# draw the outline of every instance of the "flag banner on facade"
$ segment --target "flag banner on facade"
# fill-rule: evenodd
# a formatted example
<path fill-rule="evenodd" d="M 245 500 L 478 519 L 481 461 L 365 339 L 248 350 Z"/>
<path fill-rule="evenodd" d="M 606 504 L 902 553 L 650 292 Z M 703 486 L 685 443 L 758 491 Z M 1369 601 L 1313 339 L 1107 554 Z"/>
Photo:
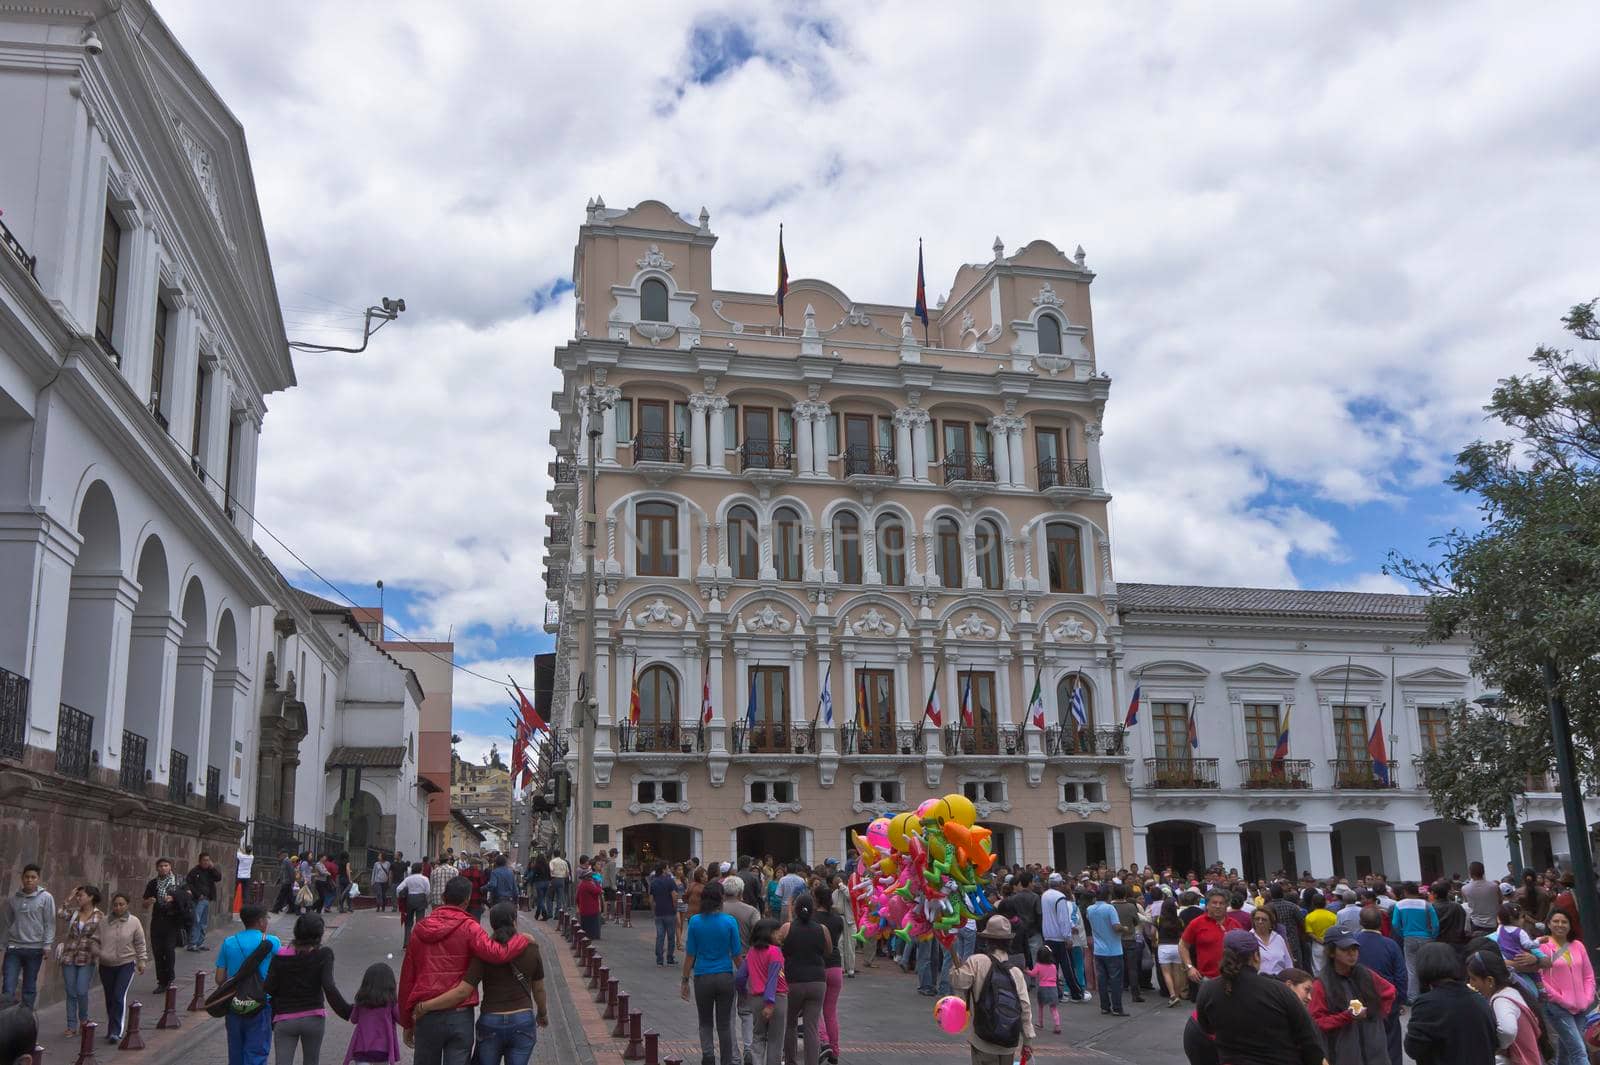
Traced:
<path fill-rule="evenodd" d="M 927 304 L 923 259 L 922 242 L 919 237 L 919 247 L 916 286 L 915 302 L 913 314 L 922 321 L 926 332 L 929 322 L 929 316 Z"/>
<path fill-rule="evenodd" d="M 974 718 L 971 693 L 971 673 L 969 672 L 966 677 L 963 687 L 959 709 L 961 723 L 964 728 L 974 728 Z"/>
<path fill-rule="evenodd" d="M 514 702 L 520 707 L 521 717 L 527 726 L 529 734 L 546 730 L 548 726 L 536 709 L 533 703 L 522 691 L 513 678 L 512 685 L 516 692 L 516 698 Z"/>
<path fill-rule="evenodd" d="M 1028 710 L 1033 726 L 1042 731 L 1045 727 L 1045 710 L 1042 689 L 1041 679 L 1036 671 L 1036 680 L 1030 699 Z"/>
<path fill-rule="evenodd" d="M 856 728 L 861 731 L 866 731 L 868 726 L 867 717 L 867 693 L 866 680 L 864 671 L 858 670 L 856 674 L 855 699 L 856 699 L 855 722 Z"/>
<path fill-rule="evenodd" d="M 630 683 L 630 693 L 628 719 L 629 725 L 637 725 L 641 718 L 641 702 L 637 682 L 637 662 L 635 662 L 633 673 Z"/>
<path fill-rule="evenodd" d="M 1132 728 L 1137 724 L 1141 698 L 1141 687 L 1136 683 L 1124 722 L 1124 728 Z"/>
<path fill-rule="evenodd" d="M 1372 773 L 1386 788 L 1391 783 L 1381 712 L 1368 742 L 1368 752 L 1372 765 Z"/>
<path fill-rule="evenodd" d="M 1288 757 L 1289 749 L 1289 726 L 1292 707 L 1286 707 L 1272 759 L 1272 763 L 1275 770 L 1280 769 Z"/>
<path fill-rule="evenodd" d="M 939 688 L 944 664 L 942 655 L 936 665 L 927 701 L 925 705 L 923 720 L 932 720 L 936 727 L 942 728 L 942 710 L 939 695 Z"/>
<path fill-rule="evenodd" d="M 785 300 L 788 289 L 788 271 L 784 249 L 783 236 L 783 227 L 780 222 L 776 299 L 781 321 L 784 315 Z"/>
<path fill-rule="evenodd" d="M 702 725 L 708 725 L 713 721 L 714 711 L 709 680 L 709 661 L 704 672 L 702 691 L 702 706 L 701 721 Z"/>
<path fill-rule="evenodd" d="M 511 776 L 514 781 L 519 775 L 525 763 L 524 754 L 524 746 L 527 741 L 526 727 L 519 723 L 512 749 L 511 758 Z"/>
<path fill-rule="evenodd" d="M 1089 723 L 1086 704 L 1083 694 L 1082 685 L 1075 680 L 1072 691 L 1071 700 L 1071 710 L 1072 716 L 1079 729 L 1086 729 Z"/>
<path fill-rule="evenodd" d="M 1187 731 L 1187 740 L 1190 747 L 1198 751 L 1199 745 L 1195 707 L 1191 705 L 1186 727 Z"/>
<path fill-rule="evenodd" d="M 749 691 L 745 722 L 746 728 L 753 730 L 756 724 L 757 716 L 757 693 L 755 684 L 749 684 Z"/>
<path fill-rule="evenodd" d="M 824 727 L 831 727 L 833 723 L 833 703 L 831 693 L 831 662 L 825 672 L 819 699 L 817 718 Z"/>

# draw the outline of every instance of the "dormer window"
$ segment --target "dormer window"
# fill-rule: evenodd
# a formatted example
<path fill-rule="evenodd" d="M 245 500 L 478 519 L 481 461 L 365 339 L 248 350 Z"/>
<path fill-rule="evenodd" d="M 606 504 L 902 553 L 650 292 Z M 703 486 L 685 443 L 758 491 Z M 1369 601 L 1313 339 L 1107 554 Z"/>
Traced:
<path fill-rule="evenodd" d="M 651 278 L 642 282 L 640 289 L 640 315 L 642 321 L 669 322 L 667 286 L 660 279 Z"/>
<path fill-rule="evenodd" d="M 1056 355 L 1062 354 L 1062 337 L 1060 321 L 1053 315 L 1048 313 L 1040 315 L 1037 323 L 1038 343 L 1039 354 Z"/>

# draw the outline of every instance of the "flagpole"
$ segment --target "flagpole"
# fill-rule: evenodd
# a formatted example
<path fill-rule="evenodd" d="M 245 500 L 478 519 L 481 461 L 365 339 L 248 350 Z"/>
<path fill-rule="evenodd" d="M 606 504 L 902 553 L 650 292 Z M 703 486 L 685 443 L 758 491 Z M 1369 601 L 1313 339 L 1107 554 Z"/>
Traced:
<path fill-rule="evenodd" d="M 928 321 L 926 305 L 926 297 L 924 293 L 924 347 L 930 346 Z M 923 272 L 922 238 L 919 236 L 919 280 L 923 281 L 925 286 L 925 278 Z"/>
<path fill-rule="evenodd" d="M 780 336 L 786 336 L 784 296 L 786 288 L 786 266 L 783 251 L 783 223 L 780 221 L 780 287 L 778 305 L 780 312 Z"/>

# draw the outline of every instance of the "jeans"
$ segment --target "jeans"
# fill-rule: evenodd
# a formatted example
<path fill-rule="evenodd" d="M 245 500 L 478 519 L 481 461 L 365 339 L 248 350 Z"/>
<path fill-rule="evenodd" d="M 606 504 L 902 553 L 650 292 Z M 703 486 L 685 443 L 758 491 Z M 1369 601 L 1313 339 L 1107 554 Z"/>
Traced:
<path fill-rule="evenodd" d="M 1579 1015 L 1575 1015 L 1552 1001 L 1546 1000 L 1543 1005 L 1543 1012 L 1552 1030 L 1557 1046 L 1557 1055 L 1552 1065 L 1587 1065 L 1588 1060 L 1583 1037 L 1583 1024 Z"/>
<path fill-rule="evenodd" d="M 697 1009 L 702 1065 L 717 1065 L 716 1049 L 720 1045 L 722 1065 L 736 1065 L 734 1055 L 735 1049 L 732 1031 L 732 1014 L 737 993 L 732 972 L 698 975 L 693 978 L 694 996 Z"/>
<path fill-rule="evenodd" d="M 378 912 L 383 912 L 387 906 L 389 891 L 389 882 L 385 881 L 381 882 L 373 882 L 371 886 L 376 900 L 376 908 Z"/>
<path fill-rule="evenodd" d="M 1131 991 L 1135 1000 L 1142 999 L 1142 978 L 1140 961 L 1143 951 L 1143 941 L 1136 937 L 1134 941 L 1123 943 L 1123 965 L 1124 987 Z"/>
<path fill-rule="evenodd" d="M 118 1040 L 122 1037 L 127 995 L 135 974 L 136 964 L 130 962 L 117 966 L 101 966 L 99 971 L 105 1000 L 107 1018 L 105 1032 L 108 1039 Z M 237 1065 L 237 1060 L 230 1057 L 230 1061 Z M 265 1059 L 265 1047 L 263 1046 L 263 1063 Z"/>
<path fill-rule="evenodd" d="M 771 1019 L 763 1019 L 763 1012 L 766 1006 L 764 998 L 760 996 L 745 996 L 753 1017 L 753 1030 L 749 1050 L 753 1065 L 782 1065 L 783 1034 L 785 1030 L 788 1006 L 788 995 L 780 993 L 775 995 Z"/>
<path fill-rule="evenodd" d="M 1422 936 L 1408 936 L 1403 941 L 1403 951 L 1408 980 L 1408 1003 L 1414 1003 L 1420 991 L 1416 967 L 1416 954 L 1432 940 Z"/>
<path fill-rule="evenodd" d="M 1121 954 L 1108 956 L 1097 953 L 1094 958 L 1101 1010 L 1122 1013 L 1123 970 L 1124 960 Z"/>
<path fill-rule="evenodd" d="M 655 919 L 655 960 L 658 965 L 670 963 L 674 960 L 676 940 L 676 915 L 663 916 L 657 915 Z"/>
<path fill-rule="evenodd" d="M 513 1013 L 485 1014 L 478 1019 L 476 1027 L 477 1043 L 477 1056 L 475 1065 L 527 1065 L 535 1048 L 538 1030 L 535 1011 L 525 1010 Z"/>
<path fill-rule="evenodd" d="M 784 1059 L 794 1065 L 818 1065 L 820 1053 L 820 1020 L 822 1007 L 826 996 L 826 981 L 790 982 L 789 987 L 789 1007 L 784 1029 Z M 796 1056 L 797 1025 L 804 1020 L 804 1057 Z"/>
<path fill-rule="evenodd" d="M 194 905 L 193 922 L 189 935 L 188 947 L 192 950 L 200 950 L 203 946 L 206 935 L 210 904 L 210 900 L 201 898 L 195 901 Z"/>
<path fill-rule="evenodd" d="M 975 952 L 977 931 L 975 927 L 963 927 L 957 928 L 954 934 L 954 944 L 958 963 L 965 962 Z M 946 964 L 940 975 L 936 992 L 941 997 L 952 993 L 950 981 L 951 966 Z"/>
<path fill-rule="evenodd" d="M 253 1015 L 241 1016 L 230 1013 L 225 1018 L 229 1065 L 267 1065 L 273 1037 L 271 1006 L 266 1006 Z"/>
<path fill-rule="evenodd" d="M 947 956 L 935 936 L 917 942 L 917 968 L 919 980 L 919 991 L 931 995 L 935 993 L 941 976 L 943 959 Z"/>
<path fill-rule="evenodd" d="M 554 912 L 559 912 L 568 906 L 570 878 L 558 878 L 552 880 L 550 884 L 550 905 Z"/>
<path fill-rule="evenodd" d="M 277 1022 L 273 1027 L 274 1065 L 294 1065 L 296 1046 L 300 1048 L 302 1065 L 319 1065 L 321 1044 L 325 1033 L 326 1018 L 322 1016 L 305 1016 Z"/>
<path fill-rule="evenodd" d="M 551 882 L 547 880 L 538 880 L 533 882 L 534 910 L 536 916 L 547 917 L 550 911 L 548 903 L 550 894 Z"/>
<path fill-rule="evenodd" d="M 474 1039 L 473 1007 L 431 1012 L 416 1022 L 414 1030 L 414 1065 L 467 1065 Z"/>
<path fill-rule="evenodd" d="M 80 1024 L 89 1020 L 89 994 L 92 976 L 96 967 L 92 962 L 83 965 L 64 964 L 62 968 L 66 995 L 67 1027 L 75 1030 Z"/>
<path fill-rule="evenodd" d="M 733 1023 L 737 1058 L 742 1061 L 743 1056 L 752 1054 L 754 1035 L 754 1012 L 757 1006 L 763 1004 L 758 997 L 740 993 L 737 998 L 735 1009 L 736 1013 Z"/>
<path fill-rule="evenodd" d="M 0 994 L 7 1001 L 13 1001 L 18 989 L 18 976 L 21 975 L 20 990 L 20 1001 L 31 1009 L 35 1006 L 37 991 L 37 978 L 44 956 L 44 948 L 10 947 L 5 952 L 2 972 L 3 990 Z"/>
<path fill-rule="evenodd" d="M 836 1056 L 839 1050 L 841 1039 L 838 1015 L 838 1002 L 842 989 L 844 976 L 842 968 L 826 968 L 825 973 L 826 989 L 822 1006 L 819 1034 L 821 1041 L 830 1047 Z"/>

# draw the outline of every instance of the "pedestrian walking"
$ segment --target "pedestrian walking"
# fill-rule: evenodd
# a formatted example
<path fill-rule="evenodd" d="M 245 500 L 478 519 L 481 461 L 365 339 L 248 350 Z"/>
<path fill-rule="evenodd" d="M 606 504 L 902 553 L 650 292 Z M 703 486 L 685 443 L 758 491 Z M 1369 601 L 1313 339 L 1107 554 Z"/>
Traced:
<path fill-rule="evenodd" d="M 1495 1065 L 1497 1042 L 1494 1012 L 1487 999 L 1462 982 L 1459 957 L 1455 949 L 1447 943 L 1435 942 L 1424 945 L 1415 955 L 1415 964 L 1419 987 L 1405 1031 L 1404 1050 L 1419 1065 Z"/>
<path fill-rule="evenodd" d="M 598 875 L 593 873 L 581 860 L 579 878 L 577 886 L 575 906 L 581 927 L 591 940 L 599 940 L 601 935 L 600 918 L 602 906 L 603 892 Z"/>
<path fill-rule="evenodd" d="M 493 867 L 489 874 L 486 889 L 486 896 L 491 907 L 504 902 L 516 907 L 518 902 L 518 879 L 515 872 L 511 867 L 506 855 L 500 854 L 495 857 Z"/>
<path fill-rule="evenodd" d="M 720 1046 L 720 1065 L 737 1065 L 732 1028 L 732 1015 L 737 994 L 733 975 L 744 953 L 739 929 L 733 917 L 723 911 L 723 895 L 707 891 L 702 895 L 700 912 L 690 917 L 686 933 L 680 995 L 686 1001 L 690 1000 L 691 982 L 698 1018 L 702 1065 L 716 1065 Z"/>
<path fill-rule="evenodd" d="M 508 963 L 491 965 L 474 958 L 459 984 L 448 992 L 415 1006 L 414 1014 L 419 1017 L 432 1011 L 453 1009 L 481 987 L 481 1002 L 475 1030 L 477 1051 L 474 1065 L 527 1065 L 536 1047 L 539 1028 L 548 1026 L 549 1018 L 544 986 L 544 973 L 540 948 L 530 940 L 525 948 Z M 503 901 L 490 908 L 491 938 L 497 943 L 506 943 L 516 933 L 517 911 L 514 901 Z"/>
<path fill-rule="evenodd" d="M 243 929 L 224 940 L 219 949 L 214 977 L 217 986 L 234 977 L 266 942 L 269 949 L 259 962 L 258 975 L 264 985 L 269 973 L 274 953 L 282 947 L 278 938 L 266 934 L 268 914 L 261 906 L 247 905 L 241 908 L 240 917 Z M 259 1009 L 248 1013 L 232 1010 L 225 1017 L 229 1065 L 266 1065 L 271 1050 L 273 1006 L 265 1002 Z M 107 927 L 116 925 L 115 896 L 113 916 Z"/>
<path fill-rule="evenodd" d="M 1179 939 L 1180 957 L 1189 981 L 1191 997 L 1197 994 L 1200 981 L 1219 976 L 1225 930 L 1224 921 L 1228 896 L 1222 890 L 1214 889 L 1207 893 L 1204 913 L 1188 923 Z"/>
<path fill-rule="evenodd" d="M 377 962 L 368 967 L 353 1002 L 350 1021 L 354 1027 L 345 1058 L 346 1063 L 357 1062 L 387 1063 L 393 1065 L 400 1061 L 400 1040 L 397 1034 L 399 1024 L 397 983 L 393 970 L 386 962 Z"/>
<path fill-rule="evenodd" d="M 785 1060 L 796 1065 L 820 1065 L 820 1018 L 826 995 L 826 967 L 828 955 L 832 952 L 831 938 L 826 928 L 817 920 L 814 900 L 808 892 L 800 891 L 786 901 L 792 919 L 781 928 L 778 937 L 784 955 L 789 991 L 789 1007 L 785 1022 L 784 1043 Z M 801 1021 L 804 1026 L 804 1056 L 799 1058 L 796 1053 Z"/>
<path fill-rule="evenodd" d="M 551 916 L 557 915 L 570 905 L 570 888 L 571 868 L 569 862 L 562 856 L 562 852 L 558 849 L 553 851 L 548 864 L 550 875 L 550 896 Z"/>
<path fill-rule="evenodd" d="M 163 993 L 175 981 L 175 950 L 191 920 L 187 911 L 188 896 L 174 874 L 172 860 L 164 857 L 156 861 L 156 875 L 147 882 L 141 903 L 150 914 L 149 935 L 157 981 L 155 993 Z"/>
<path fill-rule="evenodd" d="M 1035 1024 L 1036 1029 L 1042 1028 L 1045 1011 L 1048 1006 L 1054 1034 L 1060 1034 L 1059 995 L 1060 972 L 1057 960 L 1050 946 L 1042 946 L 1029 973 L 1035 985 L 1035 1003 L 1039 1010 Z"/>
<path fill-rule="evenodd" d="M 1360 914 L 1361 931 L 1356 934 L 1359 961 L 1364 966 L 1395 987 L 1396 1003 L 1383 1019 L 1389 1056 L 1390 1065 L 1403 1065 L 1402 1031 L 1399 1014 L 1408 1000 L 1410 987 L 1406 963 L 1401 947 L 1392 939 L 1381 932 L 1382 921 L 1380 909 L 1376 905 L 1364 907 Z"/>
<path fill-rule="evenodd" d="M 255 861 L 252 845 L 246 844 L 236 852 L 236 890 L 240 905 L 258 901 L 252 896 L 253 874 Z"/>
<path fill-rule="evenodd" d="M 415 925 L 428 911 L 431 890 L 429 877 L 423 874 L 421 862 L 412 864 L 410 872 L 400 884 L 398 890 L 398 903 L 403 923 L 403 933 L 402 944 L 403 948 L 408 945 Z"/>
<path fill-rule="evenodd" d="M 655 962 L 659 966 L 676 964 L 675 949 L 677 941 L 677 883 L 668 873 L 665 863 L 657 862 L 648 883 L 648 889 L 652 902 L 652 911 L 655 927 Z"/>
<path fill-rule="evenodd" d="M 353 891 L 356 887 L 356 875 L 348 852 L 342 852 L 337 859 L 336 888 L 337 895 L 336 910 L 341 913 L 353 912 Z"/>
<path fill-rule="evenodd" d="M 1094 971 L 1102 1014 L 1126 1016 L 1122 1001 L 1124 956 L 1121 937 L 1123 929 L 1114 906 L 1105 897 L 1101 897 L 1087 910 L 1086 919 L 1089 926 L 1094 958 Z"/>
<path fill-rule="evenodd" d="M 1427 943 L 1433 942 L 1439 933 L 1439 915 L 1432 903 L 1422 897 L 1419 886 L 1414 882 L 1404 882 L 1401 887 L 1401 896 L 1391 911 L 1391 927 L 1402 948 L 1407 974 L 1408 1001 L 1413 1000 L 1420 994 L 1416 973 L 1416 956 Z"/>
<path fill-rule="evenodd" d="M 458 867 L 442 855 L 428 873 L 430 887 L 429 902 L 433 908 L 442 905 L 443 889 L 448 883 L 459 875 Z"/>
<path fill-rule="evenodd" d="M 297 1047 L 302 1065 L 319 1065 L 321 1045 L 325 1034 L 327 1008 L 331 1007 L 341 1019 L 349 1020 L 351 1009 L 334 982 L 334 953 L 321 944 L 325 929 L 323 916 L 307 913 L 296 919 L 292 944 L 281 948 L 272 956 L 264 987 L 273 1008 L 272 1027 L 275 1065 L 294 1065 Z"/>
<path fill-rule="evenodd" d="M 279 850 L 277 869 L 277 888 L 275 897 L 271 907 L 271 913 L 276 914 L 292 908 L 294 904 L 294 893 L 296 885 L 298 862 L 286 852 Z"/>
<path fill-rule="evenodd" d="M 390 895 L 392 865 L 386 853 L 380 852 L 372 867 L 369 880 L 376 904 L 376 911 L 380 913 L 385 912 L 388 907 Z"/>
<path fill-rule="evenodd" d="M 188 942 L 184 946 L 187 952 L 197 952 L 203 949 L 211 909 L 216 901 L 221 872 L 215 865 L 210 855 L 202 851 L 195 866 L 190 869 L 185 879 L 185 886 L 192 901 L 192 910 Z"/>
<path fill-rule="evenodd" d="M 19 889 L 0 906 L 0 920 L 7 928 L 4 960 L 0 967 L 1 996 L 8 1002 L 17 1002 L 32 1009 L 36 1003 L 38 975 L 45 955 L 55 945 L 56 905 L 54 898 L 41 884 L 41 869 L 36 863 L 24 864 L 19 880 Z"/>
<path fill-rule="evenodd" d="M 1036 1037 L 1031 1000 L 1024 971 L 1016 965 L 1007 949 L 1012 942 L 1014 933 L 1009 921 L 997 914 L 988 918 L 978 934 L 978 948 L 966 961 L 956 962 L 953 945 L 947 948 L 953 964 L 951 978 L 953 991 L 965 999 L 971 1021 L 967 1027 L 971 1065 L 1011 1065 L 1020 1053 L 1024 1059 L 1031 1057 L 1033 1043 Z M 1120 938 L 1113 934 L 1112 939 L 1120 956 Z"/>
<path fill-rule="evenodd" d="M 546 920 L 550 917 L 551 861 L 541 853 L 535 854 L 524 872 L 524 879 L 527 884 L 535 918 L 539 920 Z"/>
<path fill-rule="evenodd" d="M 753 1032 L 745 1058 L 754 1065 L 782 1065 L 782 1037 L 786 1024 L 789 991 L 782 952 L 773 942 L 779 927 L 778 921 L 761 918 L 754 926 L 742 969 L 746 974 L 745 992 L 742 998 L 750 1002 L 753 1019 Z"/>
<path fill-rule="evenodd" d="M 65 991 L 67 1016 L 65 1036 L 76 1036 L 79 1026 L 89 1021 L 89 993 L 92 978 L 101 949 L 101 926 L 104 916 L 99 907 L 101 896 L 99 889 L 91 885 L 82 885 L 77 888 L 60 914 L 67 921 L 65 935 L 55 948 L 55 956 L 61 966 Z"/>
<path fill-rule="evenodd" d="M 1265 976 L 1274 976 L 1295 966 L 1285 939 L 1276 929 L 1272 909 L 1261 907 L 1250 913 L 1251 931 L 1259 943 L 1259 972 Z"/>
<path fill-rule="evenodd" d="M 1588 1009 L 1596 997 L 1596 983 L 1592 966 L 1585 947 L 1571 938 L 1572 924 L 1570 917 L 1560 909 L 1551 908 L 1546 918 L 1549 935 L 1539 941 L 1542 952 L 1552 959 L 1552 966 L 1542 974 L 1545 993 L 1544 1010 L 1559 1048 L 1556 1065 L 1588 1065 L 1583 1036 Z"/>
<path fill-rule="evenodd" d="M 1198 992 L 1194 1017 L 1201 1032 L 1215 1041 L 1212 1061 L 1221 1060 L 1233 1065 L 1280 1065 L 1296 1061 L 1305 1065 L 1323 1065 L 1324 1050 L 1316 1028 L 1303 1004 L 1287 984 L 1259 973 L 1260 942 L 1254 932 L 1234 929 L 1224 934 L 1218 977 L 1205 980 Z M 1190 1060 L 1204 1059 L 1204 1047 L 1196 1047 L 1188 1039 Z"/>
<path fill-rule="evenodd" d="M 839 1059 L 841 1036 L 838 1015 L 838 1005 L 844 982 L 843 956 L 841 947 L 846 935 L 844 918 L 833 910 L 831 893 L 824 890 L 814 897 L 817 920 L 827 930 L 831 949 L 827 956 L 824 976 L 826 985 L 822 1006 L 819 1036 L 822 1043 L 821 1059 L 829 1065 L 836 1065 Z M 945 979 L 948 991 L 948 966 L 944 966 Z"/>

